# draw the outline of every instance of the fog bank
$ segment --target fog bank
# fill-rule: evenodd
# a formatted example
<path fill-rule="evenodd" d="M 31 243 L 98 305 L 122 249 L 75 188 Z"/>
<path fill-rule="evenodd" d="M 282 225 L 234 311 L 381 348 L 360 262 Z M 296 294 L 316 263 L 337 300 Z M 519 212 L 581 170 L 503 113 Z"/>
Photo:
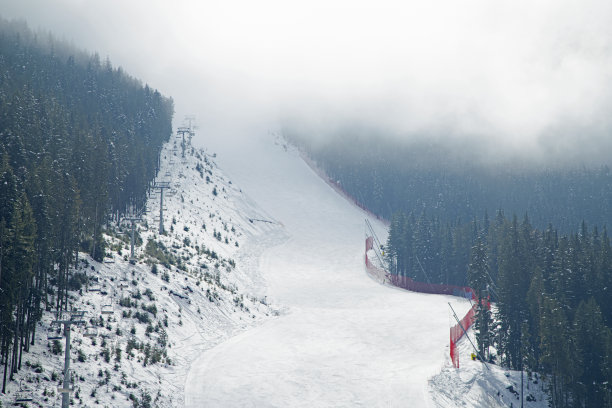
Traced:
<path fill-rule="evenodd" d="M 348 126 L 370 128 L 405 141 L 423 138 L 469 140 L 486 155 L 502 153 L 527 156 L 532 159 L 602 161 L 611 147 L 612 109 L 612 3 L 605 0 L 510 1 L 470 0 L 397 1 L 383 0 L 332 1 L 316 0 L 306 2 L 271 0 L 256 2 L 237 0 L 218 1 L 70 0 L 0 0 L 2 17 L 25 19 L 32 28 L 42 28 L 106 58 L 175 99 L 178 123 L 185 114 L 196 115 L 203 139 L 215 138 L 218 143 L 234 143 L 268 124 L 287 119 L 313 129 L 313 137 L 331 137 L 334 128 Z"/>

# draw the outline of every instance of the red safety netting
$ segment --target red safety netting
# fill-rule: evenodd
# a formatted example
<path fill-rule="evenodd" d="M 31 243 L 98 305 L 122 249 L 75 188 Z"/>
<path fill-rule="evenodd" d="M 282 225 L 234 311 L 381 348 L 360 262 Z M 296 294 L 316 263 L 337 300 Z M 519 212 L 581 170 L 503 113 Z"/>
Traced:
<path fill-rule="evenodd" d="M 371 249 L 373 248 L 373 236 L 372 238 L 371 236 L 366 238 L 366 252 Z M 367 257 L 367 254 L 366 255 Z"/>
<path fill-rule="evenodd" d="M 373 248 L 373 237 L 366 237 L 365 260 L 366 270 L 371 276 L 379 281 L 384 283 L 389 281 L 387 272 L 382 269 L 378 267 L 372 263 L 369 259 L 367 252 Z"/>
<path fill-rule="evenodd" d="M 476 297 L 473 289 L 466 286 L 460 286 L 428 283 L 415 281 L 408 276 L 391 275 L 390 277 L 391 283 L 395 286 L 409 290 L 422 293 L 439 294 L 451 295 L 475 300 Z"/>
<path fill-rule="evenodd" d="M 340 182 L 336 180 L 332 180 L 306 153 L 301 150 L 298 150 L 301 158 L 312 170 L 334 190 L 343 197 L 367 213 L 372 218 L 377 219 L 385 225 L 389 225 L 389 221 L 373 213 L 362 203 L 346 191 L 344 189 Z"/>
<path fill-rule="evenodd" d="M 475 302 L 468 312 L 459 323 L 450 328 L 450 356 L 454 367 L 459 368 L 459 354 L 456 348 L 456 344 L 461 338 L 464 334 L 464 330 L 468 330 L 475 321 L 476 309 L 477 304 Z"/>
<path fill-rule="evenodd" d="M 466 286 L 462 286 L 438 284 L 433 284 L 415 281 L 409 277 L 389 274 L 382 269 L 374 265 L 368 258 L 367 251 L 373 249 L 373 237 L 368 236 L 365 243 L 366 247 L 365 262 L 366 269 L 370 275 L 385 282 L 389 282 L 395 286 L 412 291 L 422 293 L 450 295 L 462 297 L 476 301 L 476 295 L 473 289 Z M 454 366 L 459 368 L 459 354 L 457 350 L 456 343 L 460 340 L 464 333 L 458 323 L 450 329 L 450 356 Z M 476 304 L 474 304 L 460 322 L 463 329 L 467 330 L 474 323 L 476 311 Z"/>
<path fill-rule="evenodd" d="M 450 355 L 452 363 L 455 368 L 459 368 L 459 354 L 456 349 L 456 340 L 453 340 L 452 328 L 451 327 L 450 340 Z"/>
<path fill-rule="evenodd" d="M 389 275 L 382 269 L 374 265 L 369 259 L 367 254 L 366 252 L 365 257 L 366 271 L 374 278 L 382 283 L 389 282 Z"/>
<path fill-rule="evenodd" d="M 369 274 L 376 279 L 383 282 L 389 282 L 395 286 L 416 292 L 438 294 L 452 295 L 475 300 L 476 296 L 474 291 L 471 287 L 416 282 L 409 277 L 393 275 L 388 273 L 383 269 L 373 264 L 368 257 L 367 252 L 373 248 L 373 237 L 366 237 L 365 263 L 366 269 Z M 343 187 L 338 181 L 332 180 L 306 155 L 300 152 L 301 157 L 309 166 L 314 171 L 336 191 L 373 217 L 388 225 L 388 221 L 384 220 L 370 212 L 364 205 L 345 191 Z M 450 338 L 450 350 L 451 358 L 455 367 L 459 367 L 458 353 L 456 350 L 456 343 L 463 336 L 463 331 L 457 324 L 451 329 Z M 474 305 L 461 321 L 465 331 L 474 323 L 475 307 Z"/>

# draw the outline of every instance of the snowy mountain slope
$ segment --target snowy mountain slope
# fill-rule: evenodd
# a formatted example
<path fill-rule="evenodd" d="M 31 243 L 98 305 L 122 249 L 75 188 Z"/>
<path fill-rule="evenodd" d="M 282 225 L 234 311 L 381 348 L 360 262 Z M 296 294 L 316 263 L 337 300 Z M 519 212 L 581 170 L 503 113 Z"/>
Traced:
<path fill-rule="evenodd" d="M 88 327 L 74 327 L 71 332 L 72 342 L 71 364 L 75 390 L 71 399 L 75 406 L 125 407 L 136 406 L 183 407 L 183 386 L 190 363 L 205 350 L 279 312 L 266 304 L 262 280 L 252 262 L 261 245 L 269 245 L 265 238 L 267 231 L 279 228 L 274 222 L 252 222 L 248 219 L 270 219 L 215 166 L 213 158 L 201 150 L 188 149 L 185 159 L 181 158 L 180 142 L 176 138 L 163 148 L 159 178 L 170 182 L 173 191 L 164 197 L 166 235 L 158 235 L 159 194 L 152 196 L 148 204 L 150 211 L 139 227 L 139 244 L 136 248 L 137 261 L 133 266 L 129 261 L 129 235 L 108 231 L 108 258 L 101 264 L 82 254 L 78 269 L 74 274 L 88 277 L 89 283 L 71 294 L 71 306 L 84 312 Z M 1 406 L 9 406 L 19 397 L 33 400 L 27 406 L 56 407 L 62 404 L 57 388 L 63 379 L 63 361 L 64 339 L 48 340 L 48 334 L 58 337 L 57 330 L 49 328 L 54 315 L 47 311 L 37 330 L 37 340 L 30 353 L 24 353 L 22 368 L 8 388 L 7 395 L 0 395 Z M 84 337 L 87 332 L 96 337 Z"/>
<path fill-rule="evenodd" d="M 470 360 L 473 348 L 465 337 L 460 340 L 458 347 L 460 358 L 460 369 L 456 369 L 450 364 L 445 364 L 440 373 L 432 377 L 429 382 L 435 406 L 443 408 L 465 407 L 484 408 L 520 407 L 521 377 L 520 372 L 504 369 L 496 365 L 488 364 L 486 368 L 481 362 Z M 530 381 L 526 372 L 524 375 L 524 407 L 531 408 L 548 408 L 547 396 L 544 390 L 546 383 L 535 373 Z M 467 332 L 472 341 L 476 344 L 472 328 Z"/>
<path fill-rule="evenodd" d="M 338 195 L 299 159 L 299 154 L 281 140 L 267 139 L 232 146 L 216 158 L 202 150 L 188 149 L 183 160 L 179 139 L 172 140 L 162 151 L 160 181 L 169 181 L 173 191 L 164 197 L 166 236 L 158 233 L 159 194 L 152 195 L 144 221 L 139 228 L 138 263 L 130 265 L 128 237 L 108 231 L 109 255 L 106 263 L 97 263 L 82 253 L 78 272 L 89 275 L 90 285 L 72 294 L 72 306 L 85 311 L 89 327 L 72 329 L 72 367 L 74 375 L 73 405 L 93 407 L 308 406 L 507 406 L 516 400 L 518 374 L 493 368 L 494 376 L 486 374 L 481 364 L 469 361 L 469 343 L 460 342 L 462 369 L 452 369 L 448 357 L 449 300 L 461 315 L 470 305 L 458 298 L 413 293 L 377 284 L 363 270 L 363 212 Z M 61 406 L 57 387 L 62 380 L 63 354 L 55 354 L 65 341 L 46 340 L 52 314 L 47 312 L 38 328 L 36 345 L 24 357 L 23 366 L 6 395 L 0 395 L 3 406 L 9 406 L 18 394 L 34 398 L 27 406 Z M 544 395 L 531 383 L 536 402 L 525 406 L 543 408 Z M 383 239 L 386 229 L 379 222 L 373 225 Z M 95 338 L 84 337 L 87 331 L 98 331 Z M 215 166 L 220 159 L 224 172 Z"/>
<path fill-rule="evenodd" d="M 300 159 L 298 153 L 281 141 L 250 139 L 240 151 L 220 155 L 221 165 L 262 208 L 283 224 L 283 230 L 271 230 L 270 234 L 281 233 L 285 241 L 264 251 L 259 258 L 261 272 L 269 288 L 268 298 L 288 309 L 280 317 L 241 334 L 207 352 L 193 364 L 185 387 L 187 407 L 290 406 L 345 407 L 364 406 L 434 406 L 434 401 L 428 387 L 428 379 L 448 364 L 448 332 L 450 325 L 447 302 L 452 302 L 459 314 L 470 308 L 467 301 L 451 297 L 413 293 L 379 285 L 367 276 L 363 268 L 364 213 L 337 194 Z M 376 231 L 384 237 L 385 227 L 375 222 Z M 248 152 L 249 161 L 240 160 Z"/>

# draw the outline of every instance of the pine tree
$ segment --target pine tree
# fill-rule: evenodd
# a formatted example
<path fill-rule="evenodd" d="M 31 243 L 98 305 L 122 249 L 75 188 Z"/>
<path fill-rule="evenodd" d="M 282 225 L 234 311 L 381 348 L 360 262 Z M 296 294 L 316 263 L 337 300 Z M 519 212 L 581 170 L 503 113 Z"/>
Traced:
<path fill-rule="evenodd" d="M 605 407 L 610 408 L 612 407 L 612 334 L 609 329 L 606 333 L 607 333 L 607 338 L 605 342 L 605 352 L 603 357 L 604 361 L 604 372 L 605 378 L 604 387 L 603 387 Z"/>
<path fill-rule="evenodd" d="M 609 300 L 612 296 L 612 250 L 606 227 L 604 226 L 601 237 L 599 241 L 599 247 L 595 247 L 596 254 L 595 257 L 595 271 L 596 289 L 594 294 L 596 299 L 602 310 L 603 317 L 608 327 L 612 327 L 612 304 Z"/>
<path fill-rule="evenodd" d="M 576 311 L 572 329 L 572 344 L 575 350 L 573 357 L 575 362 L 572 366 L 572 396 L 576 406 L 595 407 L 604 406 L 606 383 L 606 352 L 607 342 L 610 337 L 610 330 L 604 324 L 601 312 L 594 298 L 591 297 L 588 301 L 581 301 Z"/>
<path fill-rule="evenodd" d="M 489 306 L 489 301 L 488 288 L 489 286 L 487 258 L 487 249 L 485 244 L 480 236 L 478 236 L 471 252 L 471 261 L 468 267 L 468 280 L 469 284 L 475 291 L 477 298 L 477 306 L 475 327 L 476 329 L 476 338 L 479 348 L 480 353 L 485 359 L 489 359 L 489 348 L 491 345 L 491 339 L 492 317 Z"/>
<path fill-rule="evenodd" d="M 6 249 L 9 243 L 8 233 L 7 228 L 13 216 L 12 214 L 17 200 L 17 182 L 9 162 L 8 154 L 4 153 L 0 165 L 0 231 L 3 235 L 0 235 L 0 287 L 1 289 L 3 263 L 3 259 L 7 251 Z"/>
<path fill-rule="evenodd" d="M 528 364 L 529 368 L 535 371 L 539 370 L 540 352 L 539 334 L 541 329 L 541 321 L 543 310 L 543 302 L 546 295 L 545 286 L 543 275 L 540 267 L 536 267 L 532 277 L 526 300 L 529 311 L 529 329 L 532 334 L 529 338 L 530 343 L 529 348 L 532 355 L 528 357 L 529 359 Z"/>
<path fill-rule="evenodd" d="M 498 303 L 497 318 L 500 323 L 499 341 L 498 348 L 502 358 L 502 362 L 514 369 L 518 368 L 519 334 L 519 327 L 521 320 L 520 314 L 517 305 L 520 301 L 517 280 L 517 272 L 520 268 L 519 257 L 519 239 L 517 222 L 515 216 L 513 224 L 508 229 L 507 235 L 501 245 L 499 258 Z"/>
<path fill-rule="evenodd" d="M 476 340 L 478 344 L 480 354 L 488 361 L 490 358 L 490 347 L 492 346 L 493 330 L 493 323 L 492 314 L 490 309 L 488 300 L 484 298 L 478 300 L 478 302 L 475 320 Z"/>
<path fill-rule="evenodd" d="M 469 286 L 475 290 L 477 296 L 481 299 L 487 295 L 485 293 L 489 285 L 488 272 L 488 268 L 487 249 L 485 244 L 480 236 L 478 236 L 474 245 L 472 246 L 469 265 L 467 274 Z"/>
<path fill-rule="evenodd" d="M 403 259 L 402 254 L 404 250 L 403 239 L 403 233 L 405 217 L 402 211 L 394 214 L 390 225 L 387 239 L 385 255 L 388 270 L 393 274 L 401 275 L 403 270 Z"/>
<path fill-rule="evenodd" d="M 552 298 L 545 297 L 543 301 L 540 336 L 542 353 L 540 362 L 546 373 L 549 373 L 548 387 L 549 387 L 550 406 L 554 408 L 564 407 L 568 400 L 571 381 L 571 368 L 573 363 L 568 340 L 570 337 L 568 320 L 561 304 Z"/>
<path fill-rule="evenodd" d="M 411 276 L 418 281 L 431 283 L 430 279 L 432 255 L 432 250 L 431 246 L 432 242 L 431 224 L 424 211 L 423 211 L 417 221 L 413 236 L 413 255 L 416 262 L 411 272 Z"/>

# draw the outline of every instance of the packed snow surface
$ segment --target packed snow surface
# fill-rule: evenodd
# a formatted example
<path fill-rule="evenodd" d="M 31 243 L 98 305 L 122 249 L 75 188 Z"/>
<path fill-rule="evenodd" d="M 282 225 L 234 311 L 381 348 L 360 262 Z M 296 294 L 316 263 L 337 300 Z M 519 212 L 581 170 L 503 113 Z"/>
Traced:
<path fill-rule="evenodd" d="M 519 404 L 520 374 L 470 360 L 471 347 L 465 339 L 460 342 L 461 370 L 453 368 L 448 357 L 449 300 L 461 316 L 470 306 L 465 300 L 444 296 L 418 294 L 386 286 L 370 278 L 364 270 L 364 213 L 334 191 L 301 160 L 300 155 L 280 138 L 270 136 L 243 145 L 207 146 L 222 154 L 188 147 L 183 158 L 180 137 L 173 137 L 162 151 L 159 180 L 169 186 L 164 199 L 165 235 L 158 234 L 160 194 L 151 194 L 147 206 L 149 211 L 137 227 L 140 240 L 135 249 L 136 262 L 130 262 L 126 220 L 116 223 L 105 234 L 108 246 L 104 262 L 97 262 L 82 252 L 75 273 L 86 275 L 90 283 L 70 293 L 71 309 L 84 310 L 87 327 L 73 327 L 71 362 L 73 377 L 71 405 L 109 407 L 233 407 L 368 406 L 505 407 Z M 56 388 L 63 380 L 63 340 L 49 339 L 62 333 L 49 325 L 56 316 L 47 311 L 37 326 L 35 345 L 23 357 L 23 365 L 0 398 L 0 405 L 7 406 L 26 396 L 28 407 L 60 407 L 61 397 Z M 526 382 L 526 408 L 545 408 L 544 383 L 536 377 L 534 382 Z M 376 222 L 373 226 L 384 242 L 386 227 Z"/>
<path fill-rule="evenodd" d="M 388 407 L 496 407 L 519 406 L 520 374 L 470 360 L 471 347 L 465 339 L 459 343 L 461 370 L 453 369 L 448 356 L 449 327 L 453 324 L 447 302 L 462 316 L 470 306 L 466 299 L 414 293 L 381 284 L 368 276 L 364 269 L 364 219 L 367 215 L 328 186 L 282 139 L 270 135 L 236 145 L 207 146 L 209 150 L 188 148 L 183 158 L 180 137 L 173 137 L 162 152 L 159 180 L 169 183 L 163 203 L 166 234 L 158 234 L 160 194 L 152 194 L 147 205 L 149 212 L 137 228 L 141 240 L 135 247 L 137 262 L 129 263 L 129 241 L 124 220 L 106 232 L 108 246 L 104 262 L 97 262 L 82 252 L 75 273 L 87 275 L 90 284 L 70 293 L 71 308 L 86 311 L 87 327 L 73 327 L 71 364 L 73 379 L 71 399 L 75 406 L 126 407 Z M 37 326 L 35 345 L 23 357 L 23 365 L 0 398 L 1 406 L 8 406 L 23 396 L 31 398 L 30 407 L 60 407 L 61 397 L 56 388 L 63 381 L 63 340 L 48 339 L 61 333 L 49 325 L 55 316 L 47 311 Z M 546 407 L 543 381 L 526 383 L 526 408 Z M 371 220 L 382 241 L 386 236 L 386 226 Z M 85 337 L 89 330 L 95 331 L 95 337 Z"/>
<path fill-rule="evenodd" d="M 435 406 L 427 381 L 448 363 L 449 301 L 461 315 L 470 307 L 468 302 L 454 297 L 413 293 L 382 285 L 368 277 L 364 270 L 364 212 L 337 194 L 302 161 L 296 151 L 279 140 L 274 143 L 268 138 L 253 140 L 219 156 L 219 164 L 257 204 L 279 224 L 278 228 L 269 231 L 267 240 L 276 244 L 263 249 L 259 255 L 258 268 L 265 282 L 267 298 L 284 310 L 281 316 L 240 334 L 206 352 L 192 364 L 185 387 L 187 407 L 312 407 Z M 375 222 L 374 228 L 385 240 L 385 226 Z"/>

